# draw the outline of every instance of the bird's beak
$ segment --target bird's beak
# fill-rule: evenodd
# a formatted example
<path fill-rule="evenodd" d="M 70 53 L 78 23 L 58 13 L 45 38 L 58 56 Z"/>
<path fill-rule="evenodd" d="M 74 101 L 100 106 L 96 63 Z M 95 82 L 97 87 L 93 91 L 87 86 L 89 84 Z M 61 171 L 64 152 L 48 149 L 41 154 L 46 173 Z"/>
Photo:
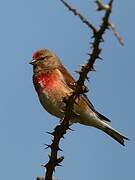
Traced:
<path fill-rule="evenodd" d="M 29 64 L 34 65 L 35 61 L 33 58 L 29 63 Z"/>

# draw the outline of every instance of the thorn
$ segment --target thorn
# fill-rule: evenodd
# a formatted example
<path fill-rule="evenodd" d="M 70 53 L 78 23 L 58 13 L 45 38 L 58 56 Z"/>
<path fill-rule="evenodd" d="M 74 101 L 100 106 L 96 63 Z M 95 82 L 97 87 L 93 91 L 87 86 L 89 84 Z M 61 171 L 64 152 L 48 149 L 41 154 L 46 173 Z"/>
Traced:
<path fill-rule="evenodd" d="M 47 146 L 45 149 L 51 148 L 51 145 L 45 144 L 43 145 Z"/>
<path fill-rule="evenodd" d="M 96 70 L 94 69 L 91 70 L 94 72 L 96 72 Z"/>
<path fill-rule="evenodd" d="M 60 164 L 58 162 L 56 166 L 60 166 L 59 167 L 63 165 Z"/>
<path fill-rule="evenodd" d="M 97 70 L 93 67 L 91 67 L 91 71 L 95 71 Z"/>
<path fill-rule="evenodd" d="M 54 132 L 45 132 L 48 134 L 54 136 Z"/>
<path fill-rule="evenodd" d="M 62 152 L 64 151 L 62 149 L 58 147 L 58 150 Z"/>
<path fill-rule="evenodd" d="M 104 59 L 99 56 L 98 57 L 98 58 L 98 59 L 102 60 Z"/>
<path fill-rule="evenodd" d="M 97 34 L 95 34 L 91 36 L 91 39 L 94 39 L 96 35 Z"/>
<path fill-rule="evenodd" d="M 62 156 L 58 158 L 57 161 L 58 164 L 62 162 L 64 160 L 64 156 Z"/>
<path fill-rule="evenodd" d="M 93 45 L 93 42 L 89 42 L 90 45 Z M 87 53 L 88 55 L 90 54 L 88 53 Z"/>
<path fill-rule="evenodd" d="M 64 139 L 65 139 L 64 135 L 60 136 Z"/>
<path fill-rule="evenodd" d="M 75 70 L 75 73 L 80 74 L 80 71 L 79 70 Z"/>
<path fill-rule="evenodd" d="M 46 168 L 46 164 L 42 164 L 41 166 L 45 168 Z"/>
<path fill-rule="evenodd" d="M 51 139 L 53 145 L 54 142 L 54 139 Z"/>
<path fill-rule="evenodd" d="M 101 37 L 100 42 L 103 43 L 104 41 L 103 37 L 102 39 Z"/>
<path fill-rule="evenodd" d="M 69 127 L 68 126 L 68 130 L 74 131 L 76 130 L 74 130 Z"/>
<path fill-rule="evenodd" d="M 84 85 L 84 93 L 87 93 L 89 91 L 88 87 Z M 89 82 L 89 77 L 87 77 L 86 78 Z"/>
<path fill-rule="evenodd" d="M 91 54 L 89 53 L 86 54 L 89 56 L 91 56 Z M 90 44 L 93 45 L 93 43 Z"/>

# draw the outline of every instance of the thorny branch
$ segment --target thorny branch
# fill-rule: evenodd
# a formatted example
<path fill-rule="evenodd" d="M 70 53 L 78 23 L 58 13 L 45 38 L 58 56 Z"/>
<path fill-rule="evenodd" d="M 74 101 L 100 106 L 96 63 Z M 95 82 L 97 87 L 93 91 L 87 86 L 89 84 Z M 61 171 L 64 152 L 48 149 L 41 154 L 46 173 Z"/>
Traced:
<path fill-rule="evenodd" d="M 87 76 L 89 72 L 94 70 L 94 64 L 97 59 L 100 59 L 101 48 L 100 45 L 103 41 L 103 36 L 105 32 L 110 26 L 109 19 L 111 14 L 112 8 L 113 0 L 110 0 L 108 4 L 106 5 L 102 4 L 101 0 L 97 0 L 96 3 L 98 7 L 99 8 L 96 9 L 105 11 L 105 13 L 102 19 L 102 22 L 98 30 L 95 26 L 94 26 L 80 13 L 75 9 L 70 6 L 65 0 L 60 0 L 68 9 L 70 11 L 81 19 L 81 21 L 87 25 L 89 29 L 91 29 L 93 33 L 93 39 L 92 46 L 90 49 L 89 57 L 87 63 L 81 67 L 81 69 L 79 73 L 80 75 L 78 81 L 76 82 L 75 89 L 71 96 L 67 99 L 63 99 L 66 104 L 65 116 L 60 125 L 57 125 L 52 133 L 48 133 L 53 136 L 52 143 L 51 145 L 45 145 L 52 150 L 49 156 L 49 161 L 44 166 L 46 169 L 45 180 L 52 180 L 53 178 L 53 173 L 55 170 L 56 166 L 62 166 L 59 164 L 63 161 L 64 157 L 63 156 L 59 157 L 58 156 L 58 151 L 62 151 L 59 146 L 59 145 L 61 138 L 64 138 L 64 134 L 66 134 L 66 131 L 70 129 L 69 125 L 69 121 L 71 117 L 73 112 L 74 104 L 75 100 L 79 95 L 87 92 L 87 90 L 84 85 L 84 81 L 89 78 Z"/>

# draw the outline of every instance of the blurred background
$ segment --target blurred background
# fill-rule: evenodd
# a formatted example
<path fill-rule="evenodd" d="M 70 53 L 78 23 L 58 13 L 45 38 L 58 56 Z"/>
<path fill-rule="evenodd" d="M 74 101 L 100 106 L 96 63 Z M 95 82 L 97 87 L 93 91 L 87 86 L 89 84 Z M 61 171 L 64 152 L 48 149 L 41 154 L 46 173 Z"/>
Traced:
<path fill-rule="evenodd" d="M 38 176 L 44 175 L 44 169 L 40 166 L 45 163 L 48 159 L 49 150 L 44 150 L 44 144 L 51 142 L 51 137 L 44 132 L 51 131 L 58 124 L 59 120 L 45 112 L 39 103 L 38 99 L 33 87 L 32 80 L 32 67 L 28 64 L 34 51 L 40 48 L 48 48 L 55 52 L 77 80 L 78 76 L 74 71 L 80 69 L 80 65 L 86 62 L 92 35 L 88 28 L 76 17 L 64 7 L 60 1 L 52 0 L 29 1 L 25 0 L 21 1 L 14 0 L 10 1 L 6 0 L 2 0 L 0 8 L 0 56 L 1 54 L 0 65 L 1 69 L 0 74 L 1 91 L 0 96 L 0 167 L 0 179 L 4 179 L 25 180 L 23 179 L 34 180 Z M 88 95 L 97 110 L 112 120 L 112 126 L 130 138 L 131 140 L 123 147 L 103 133 L 96 129 L 75 124 L 72 128 L 76 131 L 66 133 L 65 140 L 62 140 L 61 145 L 65 158 L 62 164 L 64 167 L 57 168 L 54 176 L 60 180 L 80 180 L 84 179 L 103 180 L 110 180 L 119 179 L 126 180 L 135 178 L 135 142 L 134 138 L 135 134 L 135 119 L 134 115 L 135 109 L 135 69 L 134 39 L 135 27 L 133 21 L 135 14 L 134 8 L 135 2 L 124 1 L 116 0 L 114 4 L 111 20 L 115 24 L 125 43 L 125 47 L 121 47 L 109 29 L 104 37 L 105 42 L 101 45 L 103 49 L 102 54 L 103 61 L 98 60 L 96 63 L 96 72 L 90 73 L 90 82 L 86 83 L 90 91 Z M 102 12 L 95 12 L 95 4 L 93 0 L 87 1 L 67 0 L 97 26 L 101 22 Z"/>

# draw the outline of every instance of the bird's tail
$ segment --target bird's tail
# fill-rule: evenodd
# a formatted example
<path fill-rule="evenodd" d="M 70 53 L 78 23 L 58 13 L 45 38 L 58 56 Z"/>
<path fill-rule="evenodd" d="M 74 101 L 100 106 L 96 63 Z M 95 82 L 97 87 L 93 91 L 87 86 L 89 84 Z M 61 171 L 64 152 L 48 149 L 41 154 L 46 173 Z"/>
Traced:
<path fill-rule="evenodd" d="M 92 122 L 93 121 L 87 121 L 89 120 L 81 122 L 80 123 L 90 126 L 93 126 L 101 130 L 110 136 L 122 145 L 124 146 L 125 140 L 129 140 L 128 138 L 120 133 L 114 129 L 108 124 L 104 121 L 100 119 L 96 119 L 96 120 Z"/>
<path fill-rule="evenodd" d="M 107 125 L 102 128 L 102 130 L 114 139 L 122 145 L 125 146 L 124 141 L 125 140 L 129 140 L 129 139 L 117 131 L 107 124 Z"/>

